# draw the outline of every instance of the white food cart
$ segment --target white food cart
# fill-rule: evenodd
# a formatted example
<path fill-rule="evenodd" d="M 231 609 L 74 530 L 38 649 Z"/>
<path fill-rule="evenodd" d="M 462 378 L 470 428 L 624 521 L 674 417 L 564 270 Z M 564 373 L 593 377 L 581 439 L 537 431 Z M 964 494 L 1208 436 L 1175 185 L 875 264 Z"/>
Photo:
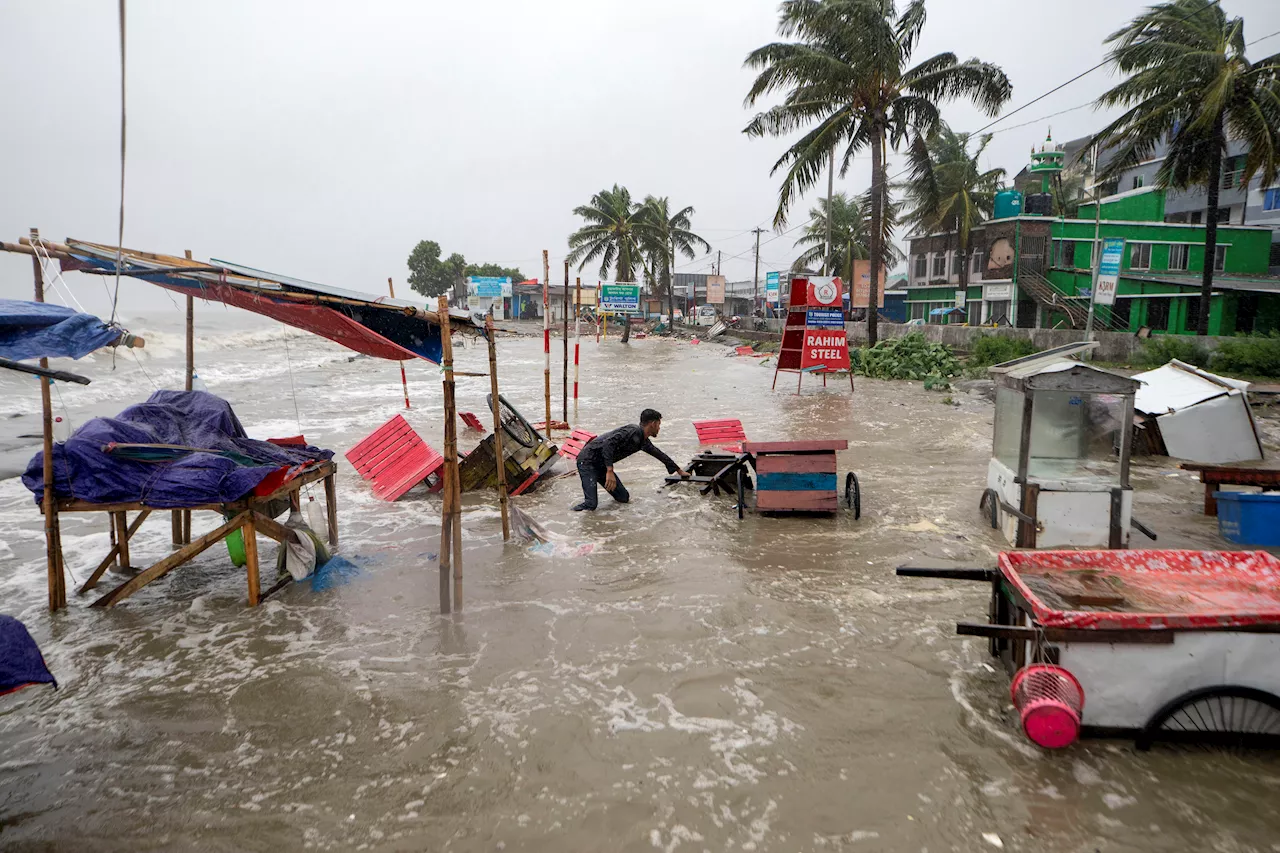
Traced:
<path fill-rule="evenodd" d="M 1132 492 L 1129 475 L 1134 399 L 1139 383 L 1131 378 L 1072 359 L 1077 354 L 1097 346 L 1094 342 L 1066 346 L 991 367 L 996 393 L 993 452 L 980 508 L 993 528 L 1000 529 L 1011 544 L 1024 548 L 1086 547 L 1128 548 L 1131 524 L 1155 540 L 1155 535 L 1132 518 Z"/>

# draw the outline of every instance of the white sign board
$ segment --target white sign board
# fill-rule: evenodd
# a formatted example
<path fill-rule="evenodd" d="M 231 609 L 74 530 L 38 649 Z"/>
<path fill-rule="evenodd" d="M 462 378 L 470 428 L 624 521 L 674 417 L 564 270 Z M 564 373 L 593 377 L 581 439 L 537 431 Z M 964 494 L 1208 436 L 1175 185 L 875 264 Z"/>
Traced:
<path fill-rule="evenodd" d="M 1012 284 L 989 284 L 984 287 L 984 298 L 987 300 L 993 300 L 997 301 L 1004 300 L 1010 300 L 1012 297 Z"/>
<path fill-rule="evenodd" d="M 1094 304 L 1113 306 L 1115 301 L 1125 241 L 1121 238 L 1106 238 L 1103 242 L 1102 253 L 1099 261 L 1098 272 L 1093 297 Z"/>
<path fill-rule="evenodd" d="M 957 289 L 955 292 L 955 307 L 961 309 L 966 308 L 967 291 L 964 289 Z"/>

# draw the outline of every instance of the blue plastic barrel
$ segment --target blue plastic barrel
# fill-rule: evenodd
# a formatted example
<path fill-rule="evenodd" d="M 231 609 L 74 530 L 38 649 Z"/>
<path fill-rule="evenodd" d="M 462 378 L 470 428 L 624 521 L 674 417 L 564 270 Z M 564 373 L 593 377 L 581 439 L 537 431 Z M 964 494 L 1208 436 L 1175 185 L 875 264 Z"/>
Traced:
<path fill-rule="evenodd" d="M 1220 534 L 1228 541 L 1242 545 L 1273 547 L 1280 546 L 1280 493 L 1255 493 L 1220 491 L 1216 493 Z"/>

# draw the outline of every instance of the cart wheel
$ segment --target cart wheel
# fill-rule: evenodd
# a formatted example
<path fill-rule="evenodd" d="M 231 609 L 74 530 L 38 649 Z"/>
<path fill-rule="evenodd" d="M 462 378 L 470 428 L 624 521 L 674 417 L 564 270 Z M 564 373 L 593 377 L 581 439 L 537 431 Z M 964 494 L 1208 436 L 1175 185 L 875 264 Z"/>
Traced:
<path fill-rule="evenodd" d="M 1270 747 L 1280 749 L 1280 697 L 1258 689 L 1235 686 L 1221 686 L 1191 691 L 1171 701 L 1153 716 L 1135 740 L 1138 749 L 1147 751 L 1153 742 L 1193 743 L 1238 748 Z"/>
<path fill-rule="evenodd" d="M 987 516 L 992 529 L 999 529 L 999 503 L 998 496 L 994 489 L 989 488 L 983 492 L 979 502 L 979 508 L 982 513 Z"/>
<path fill-rule="evenodd" d="M 855 472 L 848 472 L 846 479 L 845 497 L 847 506 L 854 511 L 855 520 L 860 519 L 861 511 L 860 485 Z"/>
<path fill-rule="evenodd" d="M 745 501 L 745 473 L 740 465 L 736 471 L 737 507 L 738 517 L 741 521 L 744 517 Z"/>

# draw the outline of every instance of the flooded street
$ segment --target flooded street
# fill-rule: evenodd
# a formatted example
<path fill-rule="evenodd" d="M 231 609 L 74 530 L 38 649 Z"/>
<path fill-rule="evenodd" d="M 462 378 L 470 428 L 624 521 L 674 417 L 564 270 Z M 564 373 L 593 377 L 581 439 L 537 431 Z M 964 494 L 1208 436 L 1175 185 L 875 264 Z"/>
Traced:
<path fill-rule="evenodd" d="M 17 478 L 0 481 L 0 534 L 15 554 L 0 564 L 0 611 L 25 620 L 61 684 L 0 698 L 0 850 L 913 851 L 1280 851 L 1280 759 L 1163 748 L 1139 754 L 1128 741 L 1090 741 L 1050 755 L 1024 739 L 985 641 L 955 637 L 955 621 L 985 617 L 987 586 L 894 577 L 896 565 L 928 559 L 990 567 L 1003 542 L 977 513 L 990 453 L 993 406 L 977 396 L 924 391 L 919 383 L 857 380 L 857 392 L 809 379 L 799 397 L 789 376 L 771 393 L 772 369 L 720 346 L 651 339 L 582 345 L 581 427 L 601 433 L 654 406 L 665 415 L 658 445 L 682 465 L 698 450 L 691 419 L 740 416 L 750 439 L 849 439 L 838 470 L 859 473 L 863 518 L 737 519 L 729 498 L 702 497 L 690 486 L 662 490 L 663 467 L 641 453 L 618 465 L 633 502 L 619 506 L 602 493 L 599 513 L 569 513 L 581 492 L 572 477 L 513 501 L 566 541 L 597 544 L 586 557 L 551 557 L 503 543 L 493 494 L 465 494 L 465 610 L 450 618 L 437 615 L 439 498 L 419 490 L 386 504 L 341 460 L 339 491 L 342 554 L 362 570 L 340 583 L 294 585 L 249 611 L 243 578 L 219 546 L 111 611 L 88 610 L 86 596 L 54 618 L 47 614 L 40 514 Z M 402 408 L 397 365 L 349 356 L 334 344 L 269 325 L 231 346 L 203 329 L 196 362 L 211 391 L 228 399 L 253 438 L 298 433 L 339 455 Z M 1160 547 L 1223 548 L 1213 521 L 1200 515 L 1201 485 L 1166 459 L 1135 462 L 1136 514 L 1160 534 Z M 155 331 L 141 366 L 95 357 L 92 386 L 60 390 L 73 422 L 144 399 L 155 384 L 181 387 L 175 328 Z M 502 393 L 531 420 L 542 419 L 542 341 L 524 337 L 499 343 Z M 439 370 L 425 363 L 410 366 L 411 422 L 434 447 L 442 446 Z M 68 564 L 80 582 L 110 546 L 102 518 L 66 516 L 63 535 Z M 38 431 L 36 383 L 5 377 L 6 436 Z M 169 552 L 170 523 L 158 513 L 133 540 L 134 563 L 145 566 Z M 484 415 L 488 378 L 459 379 L 459 409 Z M 460 370 L 486 370 L 485 350 L 474 345 L 457 351 Z M 555 417 L 559 417 L 560 341 L 554 341 Z M 198 535 L 219 520 L 205 512 L 192 522 Z"/>

